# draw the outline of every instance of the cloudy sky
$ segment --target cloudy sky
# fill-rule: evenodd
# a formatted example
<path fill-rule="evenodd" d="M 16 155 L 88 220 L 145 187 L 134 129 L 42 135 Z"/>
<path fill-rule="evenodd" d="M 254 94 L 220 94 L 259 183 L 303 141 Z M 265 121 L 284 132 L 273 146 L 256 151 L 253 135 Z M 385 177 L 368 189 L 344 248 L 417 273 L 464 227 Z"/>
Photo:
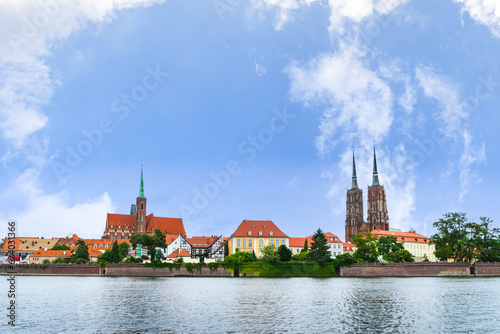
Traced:
<path fill-rule="evenodd" d="M 350 187 L 352 147 L 356 155 L 359 183 L 365 191 L 371 181 L 372 149 L 375 141 L 381 183 L 385 186 L 391 226 L 432 235 L 432 223 L 449 211 L 466 212 L 472 221 L 488 215 L 500 227 L 499 189 L 500 141 L 500 3 L 496 0 L 225 0 L 187 1 L 120 0 L 42 1 L 0 0 L 0 195 L 0 237 L 6 236 L 8 219 L 16 219 L 18 236 L 62 237 L 72 232 L 85 237 L 101 237 L 107 212 L 128 213 L 138 194 L 141 165 L 143 165 L 149 214 L 183 218 L 188 235 L 230 235 L 243 219 L 272 219 L 288 236 L 310 236 L 318 227 L 344 238 L 345 192 Z"/>

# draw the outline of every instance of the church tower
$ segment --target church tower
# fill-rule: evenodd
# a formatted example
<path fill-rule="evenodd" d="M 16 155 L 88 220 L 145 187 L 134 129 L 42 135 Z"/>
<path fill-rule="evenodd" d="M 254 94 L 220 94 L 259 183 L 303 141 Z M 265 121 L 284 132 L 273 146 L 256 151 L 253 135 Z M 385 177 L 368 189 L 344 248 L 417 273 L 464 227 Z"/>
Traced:
<path fill-rule="evenodd" d="M 135 211 L 136 219 L 135 230 L 135 234 L 142 234 L 146 233 L 146 198 L 144 195 L 143 174 L 143 170 L 141 165 L 141 171 L 140 186 L 139 195 L 136 200 L 136 206 Z"/>
<path fill-rule="evenodd" d="M 354 151 L 353 152 L 353 161 L 352 184 L 351 189 L 347 190 L 346 210 L 345 233 L 345 242 L 351 242 L 353 236 L 361 231 L 363 225 L 363 191 L 358 188 Z"/>
<path fill-rule="evenodd" d="M 389 230 L 389 218 L 387 210 L 385 191 L 383 186 L 379 182 L 377 166 L 376 159 L 375 147 L 374 146 L 373 169 L 373 178 L 372 185 L 368 187 L 368 205 L 367 218 L 368 230 L 370 231 L 378 229 L 381 230 Z"/>

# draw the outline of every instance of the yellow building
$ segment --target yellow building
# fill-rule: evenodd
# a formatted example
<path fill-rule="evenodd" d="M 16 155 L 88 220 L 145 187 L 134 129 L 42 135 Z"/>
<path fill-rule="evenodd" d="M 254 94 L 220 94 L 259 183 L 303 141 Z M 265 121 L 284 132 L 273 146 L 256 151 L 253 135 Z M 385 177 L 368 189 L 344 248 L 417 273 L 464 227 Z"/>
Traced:
<path fill-rule="evenodd" d="M 271 221 L 244 220 L 238 227 L 228 240 L 228 251 L 229 255 L 234 254 L 238 250 L 246 252 L 250 252 L 254 251 L 257 257 L 261 257 L 262 255 L 261 251 L 263 247 L 273 244 L 277 247 L 284 245 L 289 247 L 289 237 L 285 234 Z"/>
<path fill-rule="evenodd" d="M 413 229 L 408 232 L 387 231 L 381 230 L 374 230 L 370 232 L 379 237 L 393 236 L 397 237 L 397 241 L 404 243 L 404 249 L 408 250 L 414 257 L 416 262 L 420 262 L 426 259 L 432 262 L 436 262 L 437 260 L 434 254 L 435 249 L 435 245 L 430 243 L 429 238 L 419 234 L 417 234 Z"/>

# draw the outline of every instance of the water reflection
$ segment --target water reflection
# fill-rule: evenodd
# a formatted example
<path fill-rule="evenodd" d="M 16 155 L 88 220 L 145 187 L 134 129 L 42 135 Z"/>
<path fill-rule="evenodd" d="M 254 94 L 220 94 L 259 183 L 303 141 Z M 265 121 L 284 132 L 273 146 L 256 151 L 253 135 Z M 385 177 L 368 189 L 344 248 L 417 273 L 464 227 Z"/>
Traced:
<path fill-rule="evenodd" d="M 246 278 L 141 278 L 73 277 L 23 277 L 17 277 L 18 287 L 17 308 L 18 324 L 14 332 L 26 333 L 69 332 L 96 333 L 324 333 L 416 333 L 431 332 L 448 333 L 496 333 L 500 327 L 500 278 L 461 279 L 457 278 L 390 278 L 368 279 L 336 278 L 326 279 L 304 278 L 278 279 Z M 4 318 L 0 326 L 0 333 L 12 332 Z M 6 280 L 0 280 L 0 289 L 7 291 Z M 8 299 L 3 297 L 4 305 Z"/>

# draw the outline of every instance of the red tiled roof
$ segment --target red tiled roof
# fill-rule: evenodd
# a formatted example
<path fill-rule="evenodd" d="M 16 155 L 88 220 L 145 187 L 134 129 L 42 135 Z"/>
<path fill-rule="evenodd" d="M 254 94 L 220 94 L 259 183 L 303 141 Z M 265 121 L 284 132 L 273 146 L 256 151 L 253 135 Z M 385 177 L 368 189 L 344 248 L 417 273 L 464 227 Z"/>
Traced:
<path fill-rule="evenodd" d="M 306 237 L 300 238 L 290 237 L 289 240 L 289 247 L 298 247 L 303 248 L 305 243 L 306 238 L 308 241 L 308 246 L 310 246 L 312 241 L 312 238 L 310 237 Z"/>
<path fill-rule="evenodd" d="M 267 237 L 288 238 L 288 236 L 284 233 L 271 221 L 243 220 L 236 230 L 232 235 L 232 237 L 249 237 L 247 236 L 257 237 L 261 236 L 263 237 Z M 259 232 L 263 232 L 260 235 Z M 248 233 L 251 232 L 251 234 Z"/>
<path fill-rule="evenodd" d="M 429 238 L 422 235 L 416 233 L 415 231 L 405 232 L 388 231 L 384 230 L 372 230 L 371 233 L 380 237 L 390 236 L 394 236 L 397 237 L 397 241 L 402 242 L 426 243 L 425 244 L 429 243 Z"/>
<path fill-rule="evenodd" d="M 176 240 L 179 236 L 180 235 L 172 234 L 167 234 L 166 237 L 166 243 L 169 244 L 170 244 Z"/>
<path fill-rule="evenodd" d="M 106 228 L 109 228 L 112 224 L 115 228 L 121 225 L 123 229 L 127 225 L 129 230 L 135 228 L 135 225 L 136 219 L 135 215 L 130 215 L 120 214 L 108 213 L 107 216 L 106 224 Z"/>
<path fill-rule="evenodd" d="M 31 255 L 31 257 L 71 257 L 73 251 L 69 250 L 50 250 L 40 249 Z"/>
<path fill-rule="evenodd" d="M 9 243 L 8 241 L 13 239 L 15 243 L 15 249 L 13 250 L 19 250 L 20 244 L 21 239 L 26 240 L 37 240 L 40 238 L 36 237 L 17 237 L 13 238 L 5 238 L 4 243 L 2 249 L 4 251 L 8 251 L 9 249 Z"/>
<path fill-rule="evenodd" d="M 356 247 L 355 245 L 349 242 L 347 243 L 343 243 L 343 250 L 346 251 L 352 251 L 354 246 L 355 247 Z"/>
<path fill-rule="evenodd" d="M 179 257 L 191 257 L 191 256 L 187 250 L 185 249 L 184 249 L 179 253 Z"/>
<path fill-rule="evenodd" d="M 203 236 L 194 236 L 190 238 L 186 238 L 186 240 L 192 247 L 197 248 L 205 248 L 209 247 L 215 243 L 220 237 L 214 236 L 207 237 Z"/>
<path fill-rule="evenodd" d="M 327 239 L 327 243 L 343 243 L 340 238 L 337 237 L 337 236 L 330 232 L 325 232 L 324 234 Z"/>
<path fill-rule="evenodd" d="M 181 235 L 185 236 L 186 234 L 184 227 L 183 222 L 181 218 L 176 218 L 156 217 L 152 214 L 147 216 L 147 222 L 146 231 L 149 233 L 153 233 L 153 229 L 158 229 L 162 232 L 166 234 Z"/>
<path fill-rule="evenodd" d="M 89 257 L 98 257 L 103 254 L 103 252 L 102 254 L 99 250 L 92 248 L 90 248 L 88 249 Z"/>

